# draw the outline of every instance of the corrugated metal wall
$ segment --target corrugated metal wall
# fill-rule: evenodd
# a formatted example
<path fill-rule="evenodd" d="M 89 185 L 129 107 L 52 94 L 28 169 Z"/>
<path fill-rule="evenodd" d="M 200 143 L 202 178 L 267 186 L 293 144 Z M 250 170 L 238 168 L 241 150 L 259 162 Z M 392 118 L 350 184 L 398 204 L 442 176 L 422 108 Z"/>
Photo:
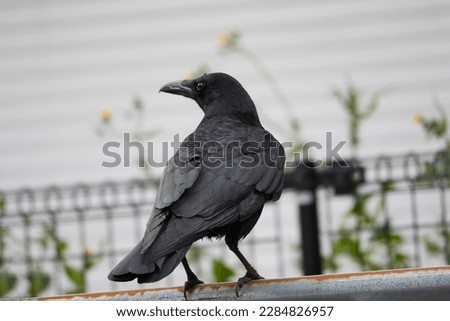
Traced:
<path fill-rule="evenodd" d="M 414 111 L 432 115 L 432 95 L 437 95 L 446 106 L 450 106 L 450 2 L 443 0 L 345 1 L 224 1 L 149 1 L 143 0 L 113 1 L 0 0 L 0 187 L 7 187 L 133 176 L 141 173 L 136 169 L 101 169 L 103 139 L 96 136 L 95 129 L 99 122 L 98 110 L 105 105 L 112 108 L 114 118 L 125 132 L 129 123 L 123 120 L 124 111 L 138 95 L 150 110 L 145 119 L 148 128 L 159 130 L 156 141 L 171 140 L 174 134 L 180 132 L 182 137 L 194 128 L 201 117 L 200 110 L 189 100 L 157 93 L 160 86 L 166 82 L 182 77 L 185 72 L 206 64 L 210 70 L 220 70 L 232 74 L 243 83 L 259 107 L 265 111 L 263 119 L 284 122 L 286 118 L 272 92 L 251 64 L 236 54 L 220 55 L 214 41 L 218 34 L 231 30 L 240 31 L 242 44 L 257 53 L 276 79 L 301 120 L 303 139 L 324 142 L 326 131 L 333 131 L 336 140 L 347 139 L 346 116 L 330 93 L 333 88 L 343 86 L 348 79 L 369 93 L 386 86 L 394 90 L 382 100 L 378 112 L 363 125 L 361 155 L 426 150 L 433 150 L 437 145 L 428 143 L 419 127 L 412 124 L 410 118 Z M 290 140 L 279 132 L 282 140 Z"/>

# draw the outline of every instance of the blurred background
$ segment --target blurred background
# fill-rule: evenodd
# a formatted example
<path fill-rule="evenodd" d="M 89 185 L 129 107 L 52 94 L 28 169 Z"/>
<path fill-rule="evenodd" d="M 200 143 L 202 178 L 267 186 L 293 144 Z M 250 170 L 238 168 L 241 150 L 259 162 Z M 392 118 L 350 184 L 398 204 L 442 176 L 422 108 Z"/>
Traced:
<path fill-rule="evenodd" d="M 450 3 L 444 0 L 318 1 L 209 1 L 81 0 L 74 2 L 50 0 L 0 0 L 0 297 L 32 296 L 138 288 L 136 283 L 114 284 L 106 280 L 107 273 L 140 238 L 150 211 L 161 166 L 138 166 L 150 158 L 161 163 L 164 159 L 163 144 L 193 132 L 203 115 L 192 100 L 158 93 L 160 87 L 170 81 L 216 71 L 227 72 L 239 80 L 253 98 L 265 126 L 282 142 L 293 142 L 289 157 L 310 141 L 319 142 L 325 148 L 313 151 L 316 159 L 326 159 L 326 132 L 332 133 L 333 147 L 340 141 L 347 142 L 338 154 L 356 165 L 345 176 L 333 171 L 318 171 L 315 186 L 300 186 L 294 178 L 278 204 L 268 206 L 250 238 L 241 245 L 261 274 L 267 278 L 301 275 L 305 273 L 300 220 L 303 190 L 312 191 L 317 199 L 322 273 L 450 264 L 449 237 L 449 168 L 450 134 L 447 126 L 450 110 Z M 237 279 L 244 272 L 235 258 L 222 246 L 204 240 L 190 252 L 193 265 L 206 282 Z M 130 133 L 131 140 L 154 144 L 141 155 L 133 149 L 129 166 L 105 167 L 102 162 L 112 160 L 102 151 L 105 143 L 112 141 L 122 144 L 115 151 L 124 157 L 124 133 Z M 167 279 L 144 287 L 184 284 L 184 273 L 180 267 Z M 290 173 L 302 181 L 302 171 Z"/>

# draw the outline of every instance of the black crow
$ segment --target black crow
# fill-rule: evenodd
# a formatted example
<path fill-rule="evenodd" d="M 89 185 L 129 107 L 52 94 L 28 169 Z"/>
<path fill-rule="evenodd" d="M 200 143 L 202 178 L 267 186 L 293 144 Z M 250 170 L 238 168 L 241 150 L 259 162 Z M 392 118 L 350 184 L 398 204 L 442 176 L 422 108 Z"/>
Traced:
<path fill-rule="evenodd" d="M 275 201 L 280 198 L 284 179 L 284 168 L 285 156 L 283 147 L 271 134 L 262 127 L 254 104 L 247 92 L 236 79 L 224 73 L 210 73 L 196 79 L 171 82 L 162 87 L 159 91 L 188 97 L 196 101 L 205 114 L 195 131 L 184 140 L 176 153 L 168 162 L 163 173 L 153 209 L 142 240 L 110 273 L 108 279 L 115 281 L 130 281 L 137 278 L 138 283 L 155 282 L 167 276 L 182 262 L 187 274 L 184 290 L 184 295 L 198 284 L 202 283 L 190 268 L 186 259 L 186 253 L 194 242 L 205 237 L 223 237 L 230 250 L 234 252 L 245 267 L 248 273 L 237 281 L 236 294 L 239 295 L 239 289 L 248 281 L 262 278 L 238 249 L 238 242 L 247 236 L 258 220 L 266 201 Z"/>

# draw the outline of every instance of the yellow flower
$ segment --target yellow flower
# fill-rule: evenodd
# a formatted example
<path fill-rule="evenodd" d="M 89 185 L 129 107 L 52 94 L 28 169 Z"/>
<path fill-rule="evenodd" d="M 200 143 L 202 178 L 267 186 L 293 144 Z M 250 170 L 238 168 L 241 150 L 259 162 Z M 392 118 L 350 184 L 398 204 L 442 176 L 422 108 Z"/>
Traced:
<path fill-rule="evenodd" d="M 420 114 L 420 113 L 417 112 L 412 115 L 412 120 L 413 124 L 417 124 L 416 125 L 420 123 L 422 118 Z"/>
<path fill-rule="evenodd" d="M 188 70 L 187 72 L 186 70 L 183 74 L 183 79 L 188 79 L 186 80 L 194 79 L 194 73 L 192 71 Z"/>
<path fill-rule="evenodd" d="M 112 112 L 110 108 L 107 108 L 105 107 L 100 109 L 100 117 L 102 121 L 107 122 L 109 121 L 112 115 Z"/>
<path fill-rule="evenodd" d="M 231 37 L 230 38 L 230 34 L 228 34 L 222 33 L 224 34 L 219 34 L 216 38 L 216 43 L 218 47 L 223 48 L 227 47 L 229 45 Z"/>
<path fill-rule="evenodd" d="M 92 255 L 93 251 L 91 247 L 87 246 L 84 248 L 84 255 L 88 256 Z"/>

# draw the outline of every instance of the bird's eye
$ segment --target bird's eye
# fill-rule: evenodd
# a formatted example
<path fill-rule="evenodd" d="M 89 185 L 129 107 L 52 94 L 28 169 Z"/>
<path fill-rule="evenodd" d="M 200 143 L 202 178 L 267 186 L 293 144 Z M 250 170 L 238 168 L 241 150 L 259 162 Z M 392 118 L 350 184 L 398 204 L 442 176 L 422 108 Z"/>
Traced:
<path fill-rule="evenodd" d="M 200 83 L 197 83 L 196 87 L 197 91 L 200 91 L 204 89 L 205 85 L 203 82 L 198 82 Z"/>

